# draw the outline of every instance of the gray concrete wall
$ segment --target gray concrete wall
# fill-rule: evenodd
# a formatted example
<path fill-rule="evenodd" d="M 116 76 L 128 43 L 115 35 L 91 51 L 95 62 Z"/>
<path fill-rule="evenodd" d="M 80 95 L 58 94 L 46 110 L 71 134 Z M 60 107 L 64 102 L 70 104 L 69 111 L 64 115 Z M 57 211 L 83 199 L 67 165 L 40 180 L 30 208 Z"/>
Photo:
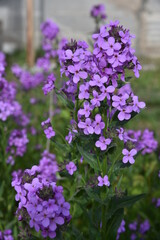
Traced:
<path fill-rule="evenodd" d="M 106 7 L 106 11 L 108 16 L 108 20 L 113 20 L 118 19 L 125 27 L 130 29 L 132 33 L 136 35 L 137 37 L 133 44 L 136 48 L 139 54 L 148 54 L 148 50 L 152 49 L 151 56 L 160 56 L 160 0 L 100 0 L 102 1 L 96 0 L 34 0 L 34 29 L 35 27 L 34 37 L 35 47 L 40 46 L 41 37 L 39 29 L 41 21 L 51 17 L 58 24 L 61 30 L 61 35 L 70 38 L 82 39 L 87 40 L 94 28 L 94 24 L 89 15 L 91 7 L 95 4 L 104 3 Z M 8 44 L 13 45 L 16 47 L 24 47 L 26 43 L 26 0 L 0 0 L 0 19 L 3 23 L 3 34 L 4 46 Z"/>

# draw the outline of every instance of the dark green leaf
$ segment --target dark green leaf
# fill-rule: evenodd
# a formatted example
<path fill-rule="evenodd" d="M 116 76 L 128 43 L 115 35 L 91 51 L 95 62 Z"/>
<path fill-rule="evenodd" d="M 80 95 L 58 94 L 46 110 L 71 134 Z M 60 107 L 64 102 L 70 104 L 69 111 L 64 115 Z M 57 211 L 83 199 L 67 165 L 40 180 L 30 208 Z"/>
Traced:
<path fill-rule="evenodd" d="M 55 91 L 57 95 L 57 96 L 62 103 L 70 109 L 73 110 L 74 109 L 74 105 L 72 101 L 68 100 L 66 96 L 63 92 L 58 92 L 56 89 Z"/>
<path fill-rule="evenodd" d="M 130 207 L 135 203 L 141 199 L 145 197 L 145 194 L 141 194 L 139 195 L 131 196 L 115 197 L 112 198 L 109 205 L 109 210 L 107 214 L 107 218 L 109 219 L 115 212 L 116 211 L 121 208 Z"/>
<path fill-rule="evenodd" d="M 111 219 L 107 222 L 106 226 L 106 230 L 105 239 L 114 240 L 115 240 L 117 235 L 117 231 L 120 225 L 123 218 L 124 209 L 123 211 L 123 209 L 119 209 L 116 211 L 115 212 Z"/>
<path fill-rule="evenodd" d="M 90 153 L 86 152 L 88 151 L 83 150 L 83 148 L 78 145 L 77 144 L 77 148 L 79 152 L 81 155 L 82 157 L 83 155 L 84 161 L 85 159 L 87 163 L 96 171 L 100 170 L 99 169 L 97 161 L 96 155 L 94 155 Z"/>

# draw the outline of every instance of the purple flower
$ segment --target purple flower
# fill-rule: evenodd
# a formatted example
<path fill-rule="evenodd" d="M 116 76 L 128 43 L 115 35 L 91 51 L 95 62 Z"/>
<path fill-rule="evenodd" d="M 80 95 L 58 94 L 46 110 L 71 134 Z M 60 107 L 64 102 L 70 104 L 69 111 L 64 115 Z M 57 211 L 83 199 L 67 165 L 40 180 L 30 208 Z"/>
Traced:
<path fill-rule="evenodd" d="M 47 20 L 41 24 L 41 29 L 42 33 L 46 39 L 52 40 L 55 39 L 59 31 L 59 30 L 58 26 L 51 20 L 49 19 Z"/>
<path fill-rule="evenodd" d="M 114 53 L 115 54 L 111 56 L 108 60 L 109 63 L 112 64 L 112 67 L 115 68 L 122 65 L 126 60 L 126 58 L 124 54 Z"/>
<path fill-rule="evenodd" d="M 54 89 L 55 87 L 54 83 L 56 79 L 53 73 L 51 74 L 47 77 L 47 80 L 45 84 L 42 89 L 43 89 L 44 95 L 46 95 Z"/>
<path fill-rule="evenodd" d="M 102 4 L 98 4 L 94 6 L 93 6 L 91 10 L 91 15 L 92 17 L 98 19 L 96 20 L 101 19 L 106 19 L 105 8 L 106 7 Z"/>
<path fill-rule="evenodd" d="M 115 39 L 113 37 L 109 37 L 108 39 L 108 43 L 106 43 L 105 48 L 103 49 L 105 49 L 108 56 L 112 56 L 114 53 L 114 51 L 119 51 L 121 48 L 121 44 L 119 43 L 115 43 Z"/>
<path fill-rule="evenodd" d="M 94 133 L 94 129 L 92 125 L 92 122 L 90 118 L 87 118 L 85 121 L 85 122 L 80 121 L 78 124 L 78 127 L 81 129 L 83 129 L 85 135 L 86 133 L 86 135 L 93 134 Z"/>
<path fill-rule="evenodd" d="M 106 175 L 102 178 L 100 175 L 98 178 L 98 182 L 99 180 L 98 186 L 100 186 L 100 187 L 104 185 L 109 187 L 110 185 L 110 181 L 109 183 L 108 176 Z"/>
<path fill-rule="evenodd" d="M 78 95 L 79 99 L 89 99 L 90 96 L 89 91 L 89 85 L 87 82 L 84 86 L 84 84 L 80 85 L 80 89 L 78 90 L 80 90 L 79 97 Z"/>
<path fill-rule="evenodd" d="M 90 86 L 93 86 L 91 87 L 95 86 L 102 87 L 104 83 L 106 83 L 108 79 L 106 76 L 102 77 L 102 78 L 97 74 L 96 73 L 93 77 L 93 78 L 94 79 L 89 81 Z"/>
<path fill-rule="evenodd" d="M 50 127 L 46 129 L 45 128 L 44 132 L 47 138 L 49 139 L 55 136 L 55 132 L 52 127 Z"/>
<path fill-rule="evenodd" d="M 130 97 L 129 96 L 128 94 L 124 94 L 123 96 L 118 96 L 114 95 L 112 98 L 112 102 L 113 100 L 112 105 L 113 107 L 118 108 L 121 106 L 124 106 L 126 104 L 126 100 Z"/>
<path fill-rule="evenodd" d="M 99 107 L 100 105 L 100 101 L 104 100 L 103 99 L 103 96 L 98 94 L 99 93 L 95 90 L 93 90 L 93 97 L 94 97 L 91 101 L 91 102 L 95 107 Z"/>
<path fill-rule="evenodd" d="M 47 138 L 49 139 L 55 136 L 55 132 L 52 127 L 50 120 L 50 118 L 48 118 L 48 119 L 42 122 L 41 125 Z"/>
<path fill-rule="evenodd" d="M 135 231 L 137 230 L 137 221 L 133 221 L 135 222 L 129 224 L 129 229 Z"/>
<path fill-rule="evenodd" d="M 72 162 L 68 162 L 70 163 L 66 165 L 66 169 L 70 175 L 74 175 L 73 174 L 77 169 L 76 164 L 75 166 L 74 162 L 70 161 Z"/>
<path fill-rule="evenodd" d="M 110 145 L 111 141 L 111 139 L 107 138 L 106 140 L 105 137 L 101 136 L 98 141 L 97 140 L 95 145 L 97 145 L 95 146 L 101 149 L 102 151 L 106 150 L 108 145 Z"/>
<path fill-rule="evenodd" d="M 148 220 L 145 220 L 144 222 L 140 224 L 140 228 L 139 231 L 143 236 L 148 230 L 149 232 L 150 226 L 150 224 Z"/>
<path fill-rule="evenodd" d="M 143 102 L 139 102 L 138 100 L 138 96 L 133 96 L 133 111 L 137 112 L 138 113 L 139 113 L 141 108 L 143 109 L 145 107 L 145 103 Z"/>
<path fill-rule="evenodd" d="M 99 135 L 101 133 L 102 129 L 106 128 L 105 127 L 104 121 L 103 123 L 100 113 L 99 115 L 98 113 L 95 117 L 95 120 L 92 125 L 94 128 L 94 130 L 95 134 Z"/>
<path fill-rule="evenodd" d="M 124 156 L 122 161 L 124 162 L 122 163 L 126 163 L 125 164 L 129 162 L 130 164 L 134 164 L 135 160 L 134 161 L 133 155 L 134 157 L 137 153 L 136 149 L 132 149 L 131 151 L 126 150 L 128 149 L 123 149 L 122 153 Z"/>
<path fill-rule="evenodd" d="M 129 120 L 131 117 L 132 107 L 127 106 L 126 108 L 122 108 L 119 113 L 118 115 L 118 119 L 121 121 L 125 120 Z"/>
<path fill-rule="evenodd" d="M 117 234 L 116 240 L 119 240 L 120 236 L 120 233 L 121 235 L 124 231 L 125 233 L 125 222 L 123 219 L 118 229 Z"/>
<path fill-rule="evenodd" d="M 90 113 L 93 108 L 90 106 L 89 102 L 84 102 L 84 109 L 80 109 L 78 112 L 78 114 L 82 115 L 83 116 L 84 115 L 87 119 L 89 117 Z"/>
<path fill-rule="evenodd" d="M 68 71 L 74 75 L 73 77 L 73 81 L 74 83 L 78 83 L 80 80 L 80 78 L 85 79 L 87 78 L 87 73 L 86 72 L 81 70 L 81 65 L 80 64 L 76 64 L 76 65 L 73 66 L 73 65 L 68 66 Z"/>
<path fill-rule="evenodd" d="M 108 100 L 110 100 L 110 94 L 114 92 L 115 91 L 115 87 L 111 86 L 108 86 L 107 88 L 103 86 L 101 89 L 101 93 L 102 91 L 101 96 L 101 97 L 103 100 L 107 97 Z"/>

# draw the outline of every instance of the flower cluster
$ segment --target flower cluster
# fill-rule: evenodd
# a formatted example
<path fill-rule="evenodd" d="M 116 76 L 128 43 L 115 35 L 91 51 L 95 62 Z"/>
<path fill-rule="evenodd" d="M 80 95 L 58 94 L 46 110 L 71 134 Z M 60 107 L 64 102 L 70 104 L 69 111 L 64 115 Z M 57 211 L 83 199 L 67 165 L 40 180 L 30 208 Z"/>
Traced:
<path fill-rule="evenodd" d="M 125 232 L 127 227 L 131 233 L 130 238 L 132 240 L 140 239 L 144 239 L 144 238 L 146 234 L 150 229 L 150 224 L 148 219 L 144 220 L 143 222 L 139 219 L 131 223 L 125 228 L 125 224 L 126 224 L 124 220 L 122 220 L 122 221 L 119 228 L 117 232 L 117 236 L 116 240 L 119 240 L 121 234 Z"/>
<path fill-rule="evenodd" d="M 2 231 L 4 232 L 0 231 L 0 240 L 14 240 L 13 236 L 12 235 L 12 230 L 10 229 L 6 229 L 8 230 Z"/>
<path fill-rule="evenodd" d="M 47 72 L 51 66 L 50 61 L 51 58 L 53 58 L 57 57 L 58 53 L 58 50 L 56 45 L 57 41 L 57 37 L 59 32 L 59 27 L 50 19 L 47 20 L 41 24 L 41 30 L 43 37 L 42 45 L 42 49 L 43 49 L 45 53 L 44 57 L 38 59 L 37 65 L 43 67 L 44 70 Z M 48 70 L 47 69 L 48 67 Z"/>
<path fill-rule="evenodd" d="M 48 76 L 44 85 L 42 89 L 43 89 L 44 95 L 46 95 L 54 89 L 55 87 L 54 83 L 56 79 L 53 73 L 49 75 Z"/>
<path fill-rule="evenodd" d="M 83 41 L 75 41 L 67 42 L 62 48 L 60 58 L 61 70 L 61 74 L 64 73 L 69 80 L 64 83 L 63 91 L 66 95 L 75 105 L 75 122 L 74 126 L 67 137 L 68 142 L 71 143 L 75 134 L 75 131 L 82 133 L 85 135 L 94 135 L 95 142 L 95 146 L 103 151 L 105 151 L 112 141 L 112 138 L 108 130 L 109 125 L 113 117 L 117 115 L 117 118 L 121 121 L 128 120 L 132 117 L 132 113 L 139 113 L 141 109 L 145 107 L 145 102 L 138 102 L 138 97 L 134 94 L 129 85 L 124 81 L 127 81 L 125 75 L 126 70 L 132 69 L 137 77 L 139 77 L 139 71 L 141 67 L 134 53 L 134 51 L 131 47 L 131 40 L 133 36 L 129 34 L 129 30 L 123 29 L 123 27 L 118 25 L 118 22 L 112 22 L 109 24 L 100 28 L 100 33 L 93 35 L 94 43 L 94 48 L 93 53 L 89 51 L 87 43 Z M 125 86 L 120 87 L 121 84 Z"/>
<path fill-rule="evenodd" d="M 132 130 L 124 131 L 124 129 L 123 128 L 117 129 L 118 135 L 120 140 L 123 140 L 126 145 L 129 142 L 131 142 L 138 153 L 139 152 L 141 151 L 143 155 L 154 152 L 157 148 L 158 146 L 158 142 L 155 140 L 153 131 L 148 131 L 150 130 L 146 129 L 142 132 L 141 130 L 136 131 Z"/>
<path fill-rule="evenodd" d="M 23 89 L 28 91 L 29 90 L 34 88 L 41 84 L 44 80 L 44 74 L 40 72 L 33 73 L 33 74 L 27 70 L 26 70 L 22 68 L 17 64 L 14 64 L 11 69 L 13 74 L 18 78 L 21 84 Z"/>
<path fill-rule="evenodd" d="M 12 155 L 15 156 L 20 156 L 22 157 L 26 151 L 27 144 L 29 141 L 27 137 L 27 134 L 25 129 L 20 130 L 14 129 L 16 130 L 13 130 L 10 134 L 8 141 L 8 143 L 6 151 Z"/>
<path fill-rule="evenodd" d="M 45 179 L 47 167 L 53 166 L 51 167 L 54 172 L 57 170 L 54 165 L 51 164 L 51 159 L 48 159 L 48 156 L 53 158 L 52 154 L 45 152 L 39 166 L 34 166 L 30 169 L 25 170 L 24 172 L 20 171 L 16 173 L 14 173 L 13 178 L 12 185 L 17 193 L 15 197 L 16 201 L 18 201 L 19 205 L 17 210 L 17 214 L 19 221 L 28 221 L 29 227 L 34 228 L 37 232 L 41 231 L 42 236 L 45 238 L 49 236 L 51 238 L 56 238 L 56 231 L 63 225 L 69 222 L 71 218 L 70 213 L 70 204 L 65 201 L 63 194 L 63 188 L 60 186 L 56 186 L 56 182 L 53 182 L 53 174 L 48 175 Z"/>
<path fill-rule="evenodd" d="M 146 233 L 150 230 L 150 224 L 148 220 L 146 220 L 140 223 L 139 221 L 135 221 L 129 224 L 129 228 L 131 232 L 132 230 L 131 235 L 131 240 L 136 240 L 139 235 L 142 239 L 144 238 Z"/>
<path fill-rule="evenodd" d="M 41 31 L 43 35 L 46 39 L 52 40 L 56 38 L 57 34 L 59 33 L 59 29 L 58 26 L 51 20 L 49 19 L 41 24 Z"/>
<path fill-rule="evenodd" d="M 43 129 L 46 136 L 46 138 L 50 139 L 51 138 L 55 136 L 55 133 L 52 127 L 50 120 L 50 118 L 48 118 L 48 119 L 42 122 L 41 125 Z"/>
<path fill-rule="evenodd" d="M 56 160 L 55 155 L 50 153 L 46 150 L 42 153 L 42 157 L 39 164 L 39 172 L 41 175 L 41 177 L 47 179 L 48 182 L 55 182 L 56 180 L 56 173 L 58 170 L 58 166 Z"/>
<path fill-rule="evenodd" d="M 125 70 L 128 69 L 133 69 L 133 73 L 134 72 L 136 77 L 139 77 L 139 70 L 141 70 L 141 66 L 137 58 L 134 54 L 135 50 L 131 48 L 131 41 L 134 36 L 130 34 L 129 30 L 124 29 L 123 27 L 119 25 L 119 21 L 115 21 L 100 28 L 100 33 L 96 34 L 93 35 L 94 43 L 94 48 L 93 53 L 97 61 L 97 64 L 101 71 L 107 75 L 108 75 L 109 80 L 116 88 L 117 84 L 118 76 L 120 73 L 120 77 L 122 81 L 125 81 Z"/>
<path fill-rule="evenodd" d="M 0 76 L 0 118 L 2 121 L 6 121 L 9 116 L 15 116 L 20 115 L 22 111 L 21 106 L 16 100 L 16 84 L 11 82 L 7 82 L 5 78 L 2 76 Z"/>
<path fill-rule="evenodd" d="M 91 10 L 91 13 L 90 13 L 93 18 L 97 21 L 103 20 L 106 19 L 107 15 L 106 17 L 105 8 L 105 6 L 103 4 L 100 4 L 93 6 Z"/>
<path fill-rule="evenodd" d="M 139 113 L 141 108 L 142 110 L 145 106 L 145 103 L 143 102 L 139 102 L 138 100 L 138 96 L 135 96 L 132 91 L 131 93 L 127 94 L 129 93 L 114 95 L 112 98 L 112 105 L 118 112 L 118 119 L 121 121 L 125 120 L 129 120 L 131 117 L 132 112 Z"/>

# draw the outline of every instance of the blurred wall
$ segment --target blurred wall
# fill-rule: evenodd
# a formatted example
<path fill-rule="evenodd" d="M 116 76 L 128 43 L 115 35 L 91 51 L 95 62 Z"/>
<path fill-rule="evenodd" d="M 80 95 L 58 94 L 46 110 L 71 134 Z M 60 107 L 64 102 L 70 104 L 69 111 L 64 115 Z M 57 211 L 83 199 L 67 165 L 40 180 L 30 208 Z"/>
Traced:
<path fill-rule="evenodd" d="M 39 29 L 41 22 L 48 18 L 52 18 L 59 26 L 61 30 L 61 35 L 70 38 L 78 38 L 87 40 L 90 36 L 90 34 L 94 29 L 94 25 L 93 21 L 89 16 L 92 5 L 100 3 L 104 3 L 106 7 L 106 11 L 108 16 L 108 20 L 113 20 L 118 19 L 126 28 L 130 28 L 131 32 L 136 35 L 136 38 L 134 44 L 139 55 L 146 55 L 150 57 L 160 57 L 160 0 L 100 0 L 102 1 L 94 0 L 33 0 L 34 4 L 34 26 L 35 30 L 34 35 L 34 43 L 36 48 L 40 45 L 41 37 Z M 0 27 L 0 46 L 6 51 L 14 50 L 16 48 L 24 47 L 26 44 L 26 0 L 0 0 Z"/>

